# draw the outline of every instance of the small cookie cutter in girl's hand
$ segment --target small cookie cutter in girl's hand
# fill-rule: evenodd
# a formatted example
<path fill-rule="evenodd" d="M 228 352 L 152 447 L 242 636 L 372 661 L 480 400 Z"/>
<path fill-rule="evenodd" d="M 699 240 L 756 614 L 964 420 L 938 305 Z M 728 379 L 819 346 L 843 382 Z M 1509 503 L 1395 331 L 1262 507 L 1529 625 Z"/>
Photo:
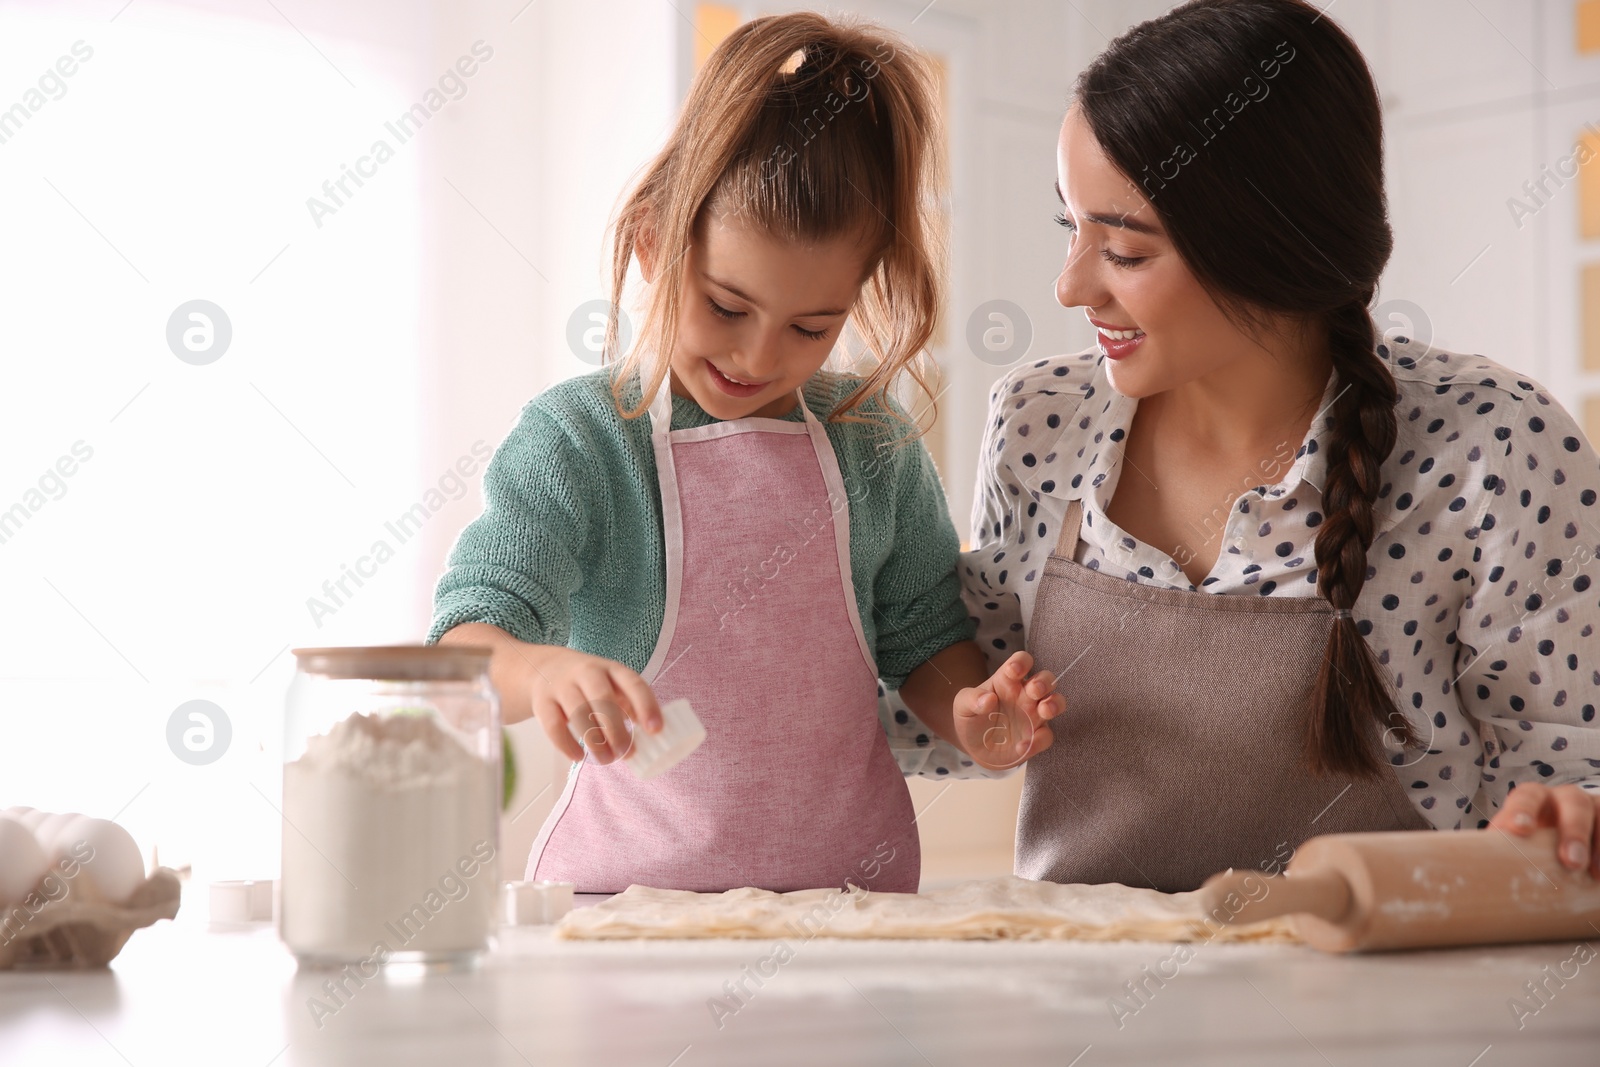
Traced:
<path fill-rule="evenodd" d="M 662 704 L 663 727 L 659 733 L 651 734 L 627 722 L 631 744 L 623 757 L 639 778 L 645 781 L 658 776 L 690 755 L 706 739 L 706 731 L 687 700 L 681 698 Z M 590 711 L 585 715 L 568 721 L 569 730 L 578 742 L 586 745 L 585 733 L 600 730 L 596 720 L 603 714 Z M 620 718 L 620 709 L 611 708 L 610 712 Z"/>

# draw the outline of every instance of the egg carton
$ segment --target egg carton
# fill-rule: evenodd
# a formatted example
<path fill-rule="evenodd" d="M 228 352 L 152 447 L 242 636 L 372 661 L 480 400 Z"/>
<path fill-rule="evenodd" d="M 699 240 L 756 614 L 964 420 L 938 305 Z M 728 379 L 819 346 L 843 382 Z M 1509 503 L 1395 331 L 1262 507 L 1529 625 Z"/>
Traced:
<path fill-rule="evenodd" d="M 0 911 L 0 971 L 11 969 L 81 969 L 105 967 L 121 950 L 135 930 L 175 916 L 180 905 L 181 887 L 176 871 L 160 866 L 119 905 L 98 897 L 84 878 L 67 881 L 68 893 L 56 900 L 49 900 L 35 912 L 22 902 Z M 54 871 L 49 877 L 61 878 Z"/>

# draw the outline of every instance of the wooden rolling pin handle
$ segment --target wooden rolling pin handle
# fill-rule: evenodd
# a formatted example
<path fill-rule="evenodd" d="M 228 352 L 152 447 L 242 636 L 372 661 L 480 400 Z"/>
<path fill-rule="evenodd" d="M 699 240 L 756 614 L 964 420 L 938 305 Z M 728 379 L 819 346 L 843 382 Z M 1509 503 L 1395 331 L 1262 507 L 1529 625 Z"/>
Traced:
<path fill-rule="evenodd" d="M 1547 826 L 1524 838 L 1493 830 L 1360 832 L 1317 836 L 1300 843 L 1283 876 L 1271 877 L 1252 871 L 1228 871 L 1207 880 L 1199 892 L 1208 917 L 1219 922 L 1245 923 L 1285 915 L 1307 945 L 1329 952 L 1371 951 L 1456 945 L 1588 939 L 1600 928 L 1600 883 L 1585 871 L 1566 870 L 1557 856 L 1558 830 Z"/>
<path fill-rule="evenodd" d="M 1257 922 L 1287 914 L 1306 913 L 1336 923 L 1346 916 L 1352 904 L 1351 887 L 1346 878 L 1336 870 L 1324 869 L 1306 873 L 1271 876 L 1252 871 L 1231 869 L 1208 878 L 1201 888 L 1202 901 L 1206 914 L 1239 924 Z"/>

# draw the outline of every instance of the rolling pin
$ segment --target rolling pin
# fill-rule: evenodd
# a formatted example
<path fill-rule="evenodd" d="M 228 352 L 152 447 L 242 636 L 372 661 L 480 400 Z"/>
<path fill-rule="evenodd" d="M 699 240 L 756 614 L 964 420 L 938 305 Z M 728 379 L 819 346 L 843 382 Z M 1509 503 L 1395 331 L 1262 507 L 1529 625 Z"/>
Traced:
<path fill-rule="evenodd" d="M 1303 941 L 1326 952 L 1345 952 L 1500 943 L 1600 938 L 1600 884 L 1584 869 L 1572 872 L 1557 857 L 1558 832 L 1553 826 L 1523 838 L 1494 829 L 1453 831 L 1411 831 L 1332 834 L 1310 838 L 1299 847 L 1282 876 L 1233 869 L 1211 876 L 1199 890 L 1206 914 L 1238 925 L 1285 915 Z"/>

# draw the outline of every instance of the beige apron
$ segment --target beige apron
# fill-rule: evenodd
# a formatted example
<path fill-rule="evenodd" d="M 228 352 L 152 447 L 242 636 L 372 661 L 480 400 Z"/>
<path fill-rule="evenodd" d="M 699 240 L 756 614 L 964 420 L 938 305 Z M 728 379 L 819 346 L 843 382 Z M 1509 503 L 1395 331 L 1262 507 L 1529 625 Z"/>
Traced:
<path fill-rule="evenodd" d="M 1310 698 L 1334 611 L 1323 598 L 1217 594 L 1157 587 L 1113 577 L 1076 562 L 1082 501 L 1073 500 L 1040 580 L 1027 646 L 1039 667 L 1056 671 L 1067 710 L 1054 724 L 1055 742 L 1026 767 L 1017 834 L 1015 869 L 1023 877 L 1067 883 L 1117 882 L 1172 892 L 1195 889 L 1207 876 L 1227 868 L 1279 869 L 1303 840 L 1324 833 L 1430 828 L 1393 771 L 1371 780 L 1312 776 L 1301 762 Z"/>

